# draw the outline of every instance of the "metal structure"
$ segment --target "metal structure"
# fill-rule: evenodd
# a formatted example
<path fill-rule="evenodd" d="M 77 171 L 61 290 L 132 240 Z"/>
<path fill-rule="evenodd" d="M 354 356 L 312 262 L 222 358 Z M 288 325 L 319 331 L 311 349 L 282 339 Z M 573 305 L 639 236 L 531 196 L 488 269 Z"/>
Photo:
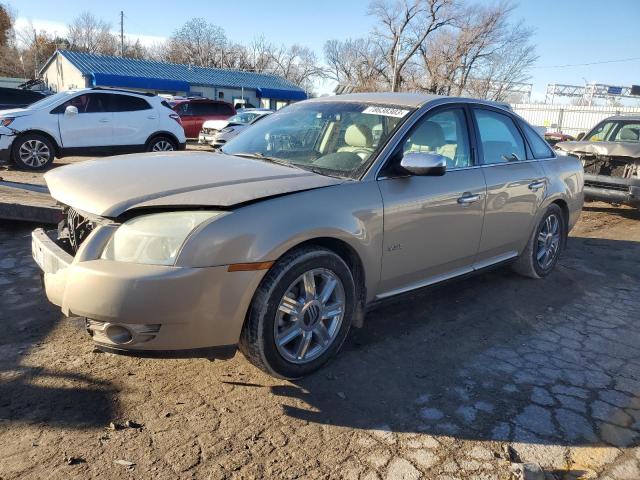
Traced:
<path fill-rule="evenodd" d="M 632 98 L 639 99 L 640 97 L 632 94 L 633 87 L 619 86 L 592 83 L 583 86 L 560 84 L 548 84 L 545 99 L 545 103 L 549 103 L 553 104 L 556 97 L 564 97 L 583 98 L 586 105 L 591 106 L 594 98 L 600 98 L 614 100 L 621 98 Z"/>
<path fill-rule="evenodd" d="M 635 114 L 640 114 L 640 107 L 594 106 L 564 105 L 536 104 L 512 104 L 513 110 L 533 125 L 543 127 L 549 132 L 559 132 L 575 136 L 579 133 L 588 131 L 603 119 L 614 115 Z"/>

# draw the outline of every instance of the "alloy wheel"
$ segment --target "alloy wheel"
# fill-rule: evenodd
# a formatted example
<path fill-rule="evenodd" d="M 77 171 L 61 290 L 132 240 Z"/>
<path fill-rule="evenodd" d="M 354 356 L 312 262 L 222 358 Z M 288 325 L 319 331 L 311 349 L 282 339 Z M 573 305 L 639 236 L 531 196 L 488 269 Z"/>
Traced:
<path fill-rule="evenodd" d="M 553 213 L 547 216 L 539 231 L 537 238 L 536 260 L 539 266 L 544 270 L 552 266 L 560 250 L 561 238 L 561 225 L 560 220 L 556 214 Z"/>
<path fill-rule="evenodd" d="M 51 156 L 51 151 L 45 142 L 35 139 L 25 141 L 19 148 L 18 153 L 21 162 L 28 166 L 36 168 L 41 167 L 49 161 Z"/>
<path fill-rule="evenodd" d="M 279 303 L 274 324 L 274 334 L 277 350 L 284 359 L 292 363 L 303 364 L 313 361 L 329 349 L 338 335 L 343 319 L 346 305 L 344 288 L 341 281 L 337 275 L 328 269 L 319 268 L 308 271 L 301 275 L 288 287 Z"/>
<path fill-rule="evenodd" d="M 173 151 L 174 149 L 173 145 L 170 141 L 162 139 L 156 142 L 155 142 L 152 148 L 152 151 Z"/>

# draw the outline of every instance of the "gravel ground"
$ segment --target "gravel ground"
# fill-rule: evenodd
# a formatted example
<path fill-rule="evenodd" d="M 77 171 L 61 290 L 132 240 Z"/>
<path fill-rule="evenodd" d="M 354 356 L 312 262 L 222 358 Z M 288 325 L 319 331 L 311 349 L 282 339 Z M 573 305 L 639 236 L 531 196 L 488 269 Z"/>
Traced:
<path fill-rule="evenodd" d="M 299 382 L 278 381 L 253 368 L 240 354 L 228 361 L 144 359 L 101 353 L 93 348 L 79 318 L 66 319 L 42 297 L 37 270 L 30 257 L 29 233 L 33 225 L 0 223 L 0 473 L 0 478 L 197 478 L 506 479 L 525 461 L 541 465 L 545 473 L 533 478 L 572 478 L 639 479 L 640 453 L 640 268 L 640 215 L 634 210 L 590 203 L 573 233 L 557 270 L 543 282 L 524 279 L 502 269 L 386 302 L 368 314 L 364 329 L 352 331 L 341 355 L 324 370 Z"/>

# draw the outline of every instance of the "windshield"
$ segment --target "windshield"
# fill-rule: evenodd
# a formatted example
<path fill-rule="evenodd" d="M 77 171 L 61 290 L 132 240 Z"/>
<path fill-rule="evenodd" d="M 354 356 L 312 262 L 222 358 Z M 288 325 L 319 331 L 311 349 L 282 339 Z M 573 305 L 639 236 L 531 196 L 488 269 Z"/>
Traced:
<path fill-rule="evenodd" d="M 69 96 L 74 95 L 78 93 L 77 91 L 63 91 L 50 96 L 48 96 L 32 104 L 27 107 L 29 109 L 33 109 L 48 108 L 46 107 L 57 105 L 59 102 L 69 98 Z"/>
<path fill-rule="evenodd" d="M 250 156 L 292 165 L 330 175 L 356 177 L 367 167 L 376 154 L 411 111 L 405 107 L 393 106 L 377 106 L 360 103 L 332 102 L 326 101 L 295 104 L 268 116 L 229 142 L 222 150 L 226 154 L 242 156 Z"/>
<path fill-rule="evenodd" d="M 604 121 L 597 126 L 585 136 L 584 140 L 594 142 L 606 141 L 617 142 L 629 142 L 636 143 L 640 141 L 640 122 L 634 121 Z"/>
<path fill-rule="evenodd" d="M 228 119 L 228 123 L 248 124 L 260 114 L 256 112 L 246 112 L 244 113 L 236 114 Z"/>

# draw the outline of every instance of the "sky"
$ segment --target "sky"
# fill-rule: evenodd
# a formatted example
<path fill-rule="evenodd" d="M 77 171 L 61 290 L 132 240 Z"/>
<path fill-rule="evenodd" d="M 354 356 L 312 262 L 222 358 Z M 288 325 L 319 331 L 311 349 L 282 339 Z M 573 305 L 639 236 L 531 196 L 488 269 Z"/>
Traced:
<path fill-rule="evenodd" d="M 540 58 L 530 73 L 534 100 L 543 100 L 547 83 L 581 85 L 592 82 L 623 86 L 640 83 L 640 34 L 640 0 L 519 0 L 513 16 L 514 21 L 521 19 L 534 30 L 532 41 Z M 298 43 L 312 48 L 321 59 L 325 40 L 365 36 L 374 23 L 366 13 L 369 0 L 275 0 L 209 1 L 191 0 L 182 8 L 176 8 L 176 2 L 139 0 L 134 1 L 111 0 L 90 3 L 90 12 L 111 23 L 114 31 L 119 29 L 120 10 L 124 11 L 124 30 L 131 39 L 139 38 L 143 44 L 150 44 L 162 40 L 191 18 L 200 16 L 224 28 L 228 38 L 236 42 L 247 43 L 260 34 L 276 45 Z M 64 34 L 65 24 L 88 7 L 86 0 L 63 0 L 57 3 L 46 0 L 4 0 L 16 13 L 18 29 L 31 21 L 36 28 Z M 326 82 L 318 86 L 321 93 L 333 86 Z M 475 0 L 479 3 L 494 3 L 489 0 Z M 616 60 L 632 59 L 623 63 Z"/>

